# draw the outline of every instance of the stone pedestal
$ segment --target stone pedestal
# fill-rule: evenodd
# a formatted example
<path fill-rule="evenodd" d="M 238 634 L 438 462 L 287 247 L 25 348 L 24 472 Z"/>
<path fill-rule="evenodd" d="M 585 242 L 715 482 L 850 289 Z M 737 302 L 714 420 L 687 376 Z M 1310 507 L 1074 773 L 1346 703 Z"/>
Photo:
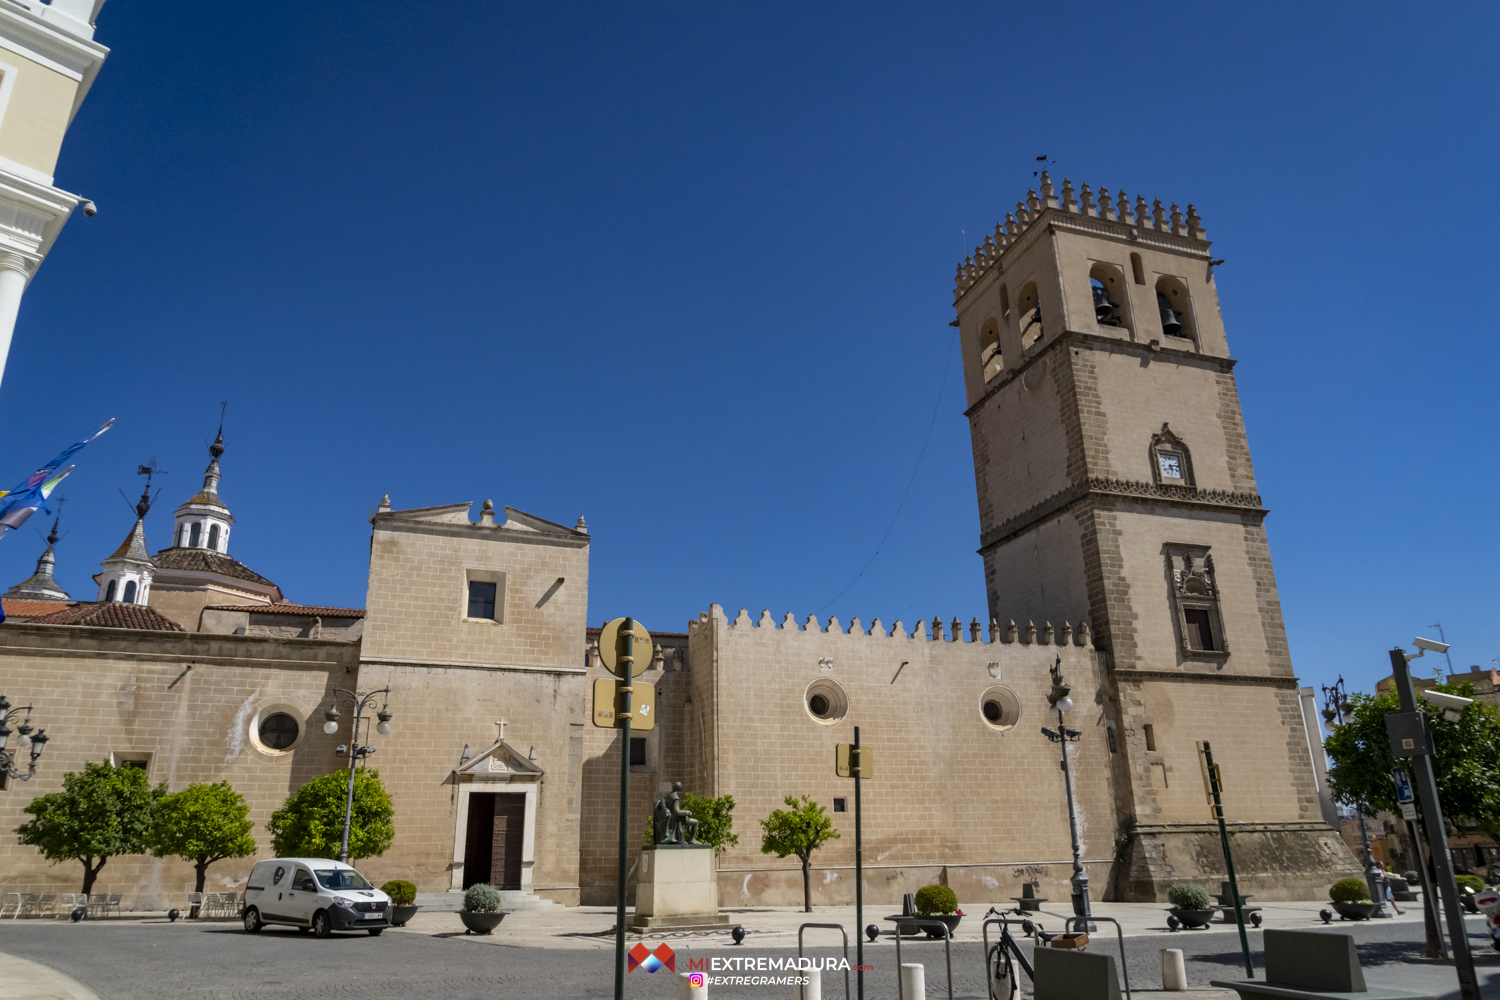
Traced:
<path fill-rule="evenodd" d="M 713 850 L 706 846 L 672 846 L 649 846 L 642 850 L 638 867 L 635 915 L 630 925 L 633 930 L 689 930 L 718 929 L 728 924 L 728 917 L 718 914 L 718 889 Z"/>

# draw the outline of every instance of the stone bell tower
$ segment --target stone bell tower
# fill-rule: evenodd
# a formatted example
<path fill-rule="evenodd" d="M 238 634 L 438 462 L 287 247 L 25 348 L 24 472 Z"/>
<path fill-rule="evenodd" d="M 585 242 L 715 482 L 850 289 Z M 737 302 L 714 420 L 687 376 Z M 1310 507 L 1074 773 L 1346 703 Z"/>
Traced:
<path fill-rule="evenodd" d="M 1210 739 L 1227 787 L 1226 814 L 1236 828 L 1236 867 L 1243 891 L 1269 898 L 1304 898 L 1359 867 L 1323 819 L 1264 526 L 1266 511 L 1256 486 L 1203 223 L 1191 204 L 1186 209 L 1064 182 L 1059 194 L 1044 171 L 1040 184 L 957 270 L 955 300 L 963 354 L 989 608 L 1002 625 L 1023 615 L 1037 623 L 1088 620 L 1109 661 L 1108 681 L 1078 727 L 1110 744 L 1121 861 L 1116 867 L 1112 899 L 1161 900 L 1172 881 L 1197 880 L 1216 890 L 1224 863 L 1204 799 L 1195 741 Z"/>

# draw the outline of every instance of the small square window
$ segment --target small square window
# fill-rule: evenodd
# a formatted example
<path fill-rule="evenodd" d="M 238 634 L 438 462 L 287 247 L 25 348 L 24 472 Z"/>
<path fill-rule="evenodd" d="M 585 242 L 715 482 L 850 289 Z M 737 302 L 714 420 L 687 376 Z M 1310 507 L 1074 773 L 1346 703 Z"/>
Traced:
<path fill-rule="evenodd" d="M 642 737 L 632 737 L 630 749 L 630 764 L 633 766 L 645 766 L 647 763 L 646 750 L 646 738 Z"/>
<path fill-rule="evenodd" d="M 479 581 L 470 581 L 468 585 L 468 606 L 467 617 L 494 620 L 495 616 L 497 586 L 496 582 Z"/>
<path fill-rule="evenodd" d="M 842 813 L 847 811 L 847 798 L 837 797 L 833 799 L 833 812 L 838 813 Z"/>
<path fill-rule="evenodd" d="M 1158 457 L 1162 479 L 1183 480 L 1182 468 L 1182 458 L 1178 455 L 1159 452 Z"/>

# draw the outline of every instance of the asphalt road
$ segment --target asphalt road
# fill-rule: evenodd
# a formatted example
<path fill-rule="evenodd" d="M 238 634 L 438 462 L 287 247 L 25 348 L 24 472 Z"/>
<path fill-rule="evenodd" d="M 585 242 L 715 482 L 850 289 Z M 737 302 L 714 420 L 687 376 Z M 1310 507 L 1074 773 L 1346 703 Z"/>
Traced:
<path fill-rule="evenodd" d="M 612 997 L 613 952 L 515 948 L 416 933 L 349 934 L 322 941 L 289 929 L 272 928 L 251 936 L 232 923 L 70 923 L 46 921 L 0 923 L 0 951 L 48 965 L 87 985 L 103 1000 L 158 1000 L 162 998 L 340 998 L 420 1000 L 490 1000 L 497 996 L 605 998 Z M 1167 945 L 1184 949 L 1191 984 L 1243 976 L 1243 962 L 1234 936 L 1183 933 L 1126 939 L 1131 983 L 1136 989 L 1161 989 L 1158 949 Z M 1397 985 L 1389 980 L 1426 972 L 1453 984 L 1452 968 L 1436 969 L 1422 958 L 1420 927 L 1371 923 L 1328 928 L 1355 934 L 1370 986 Z M 866 949 L 868 998 L 895 997 L 895 949 L 888 937 Z M 958 997 L 985 997 L 980 944 L 962 943 L 953 946 L 954 992 Z M 929 997 L 946 996 L 942 943 L 919 941 L 902 945 L 902 959 L 926 964 Z M 794 949 L 694 948 L 689 939 L 671 942 L 678 953 L 678 971 L 686 971 L 686 957 L 760 955 L 790 957 Z M 626 996 L 675 998 L 674 978 L 664 971 L 651 975 L 638 970 L 627 977 Z M 787 997 L 787 986 L 714 986 L 711 997 Z M 1500 958 L 1483 938 L 1472 938 L 1480 962 L 1498 978 L 1483 996 L 1500 998 Z M 825 974 L 824 991 L 830 999 L 842 995 L 842 976 Z M 1252 951 L 1259 952 L 1261 934 L 1251 934 Z M 1114 943 L 1092 949 L 1115 954 Z M 809 949 L 809 954 L 835 954 L 827 949 Z"/>

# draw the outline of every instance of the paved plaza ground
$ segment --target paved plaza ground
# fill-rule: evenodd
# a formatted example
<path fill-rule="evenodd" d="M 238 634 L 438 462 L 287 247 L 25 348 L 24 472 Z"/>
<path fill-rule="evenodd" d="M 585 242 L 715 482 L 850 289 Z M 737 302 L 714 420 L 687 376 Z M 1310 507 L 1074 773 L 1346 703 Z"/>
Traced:
<path fill-rule="evenodd" d="M 501 997 L 607 998 L 613 995 L 613 910 L 585 907 L 514 912 L 488 939 L 466 935 L 455 913 L 426 913 L 378 938 L 348 933 L 326 941 L 280 927 L 249 936 L 233 921 L 166 921 L 160 918 L 94 920 L 77 924 L 48 920 L 0 920 L 0 998 L 55 997 L 67 1000 L 156 1000 L 160 998 L 383 998 L 460 1000 Z M 1206 986 L 1209 980 L 1244 976 L 1238 937 L 1232 926 L 1190 932 L 1166 930 L 1163 907 L 1143 904 L 1098 904 L 1097 911 L 1123 924 L 1131 985 L 1138 996 L 1231 997 Z M 1398 919 L 1325 927 L 1355 935 L 1370 985 L 1458 997 L 1452 965 L 1425 960 L 1419 910 Z M 821 908 L 810 917 L 795 909 L 725 910 L 748 932 L 744 944 L 735 947 L 727 932 L 645 937 L 651 947 L 666 940 L 677 953 L 680 972 L 694 956 L 795 956 L 797 928 L 806 919 L 849 927 L 853 960 L 853 908 Z M 952 950 L 955 997 L 984 998 L 980 913 L 968 907 Z M 866 996 L 876 1000 L 896 997 L 894 941 L 887 933 L 866 948 Z M 942 943 L 905 939 L 901 959 L 925 963 L 929 996 L 937 1000 L 947 995 Z M 1471 916 L 1469 928 L 1487 998 L 1500 999 L 1500 954 L 1491 950 L 1480 919 Z M 1159 950 L 1167 946 L 1184 950 L 1192 993 L 1161 993 Z M 1266 927 L 1322 928 L 1315 903 L 1267 904 Z M 638 970 L 627 977 L 627 998 L 675 998 L 675 982 L 666 971 L 650 975 Z M 711 987 L 711 998 L 781 998 L 791 994 L 788 986 Z M 808 955 L 837 955 L 838 931 L 809 931 Z M 1115 954 L 1119 948 L 1105 923 L 1091 948 Z M 829 976 L 823 984 L 826 998 L 842 997 L 842 976 Z M 885 907 L 867 907 L 866 922 L 884 923 Z M 1044 927 L 1060 931 L 1063 917 L 1044 913 Z M 1249 935 L 1259 974 L 1260 932 Z"/>

